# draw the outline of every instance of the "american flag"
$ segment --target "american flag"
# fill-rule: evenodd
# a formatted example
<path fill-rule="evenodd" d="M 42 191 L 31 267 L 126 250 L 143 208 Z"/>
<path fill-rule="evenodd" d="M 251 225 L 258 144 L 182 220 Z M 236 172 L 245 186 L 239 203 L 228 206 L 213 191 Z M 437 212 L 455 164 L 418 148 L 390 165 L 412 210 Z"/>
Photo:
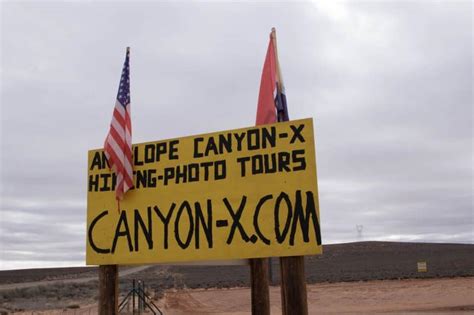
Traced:
<path fill-rule="evenodd" d="M 116 174 L 116 198 L 118 201 L 122 200 L 124 195 L 129 189 L 133 187 L 132 148 L 132 143 L 131 138 L 132 134 L 131 125 L 130 98 L 130 78 L 129 59 L 130 51 L 127 46 L 125 63 L 124 64 L 115 106 L 109 132 L 105 140 L 104 149 L 109 165 Z"/>

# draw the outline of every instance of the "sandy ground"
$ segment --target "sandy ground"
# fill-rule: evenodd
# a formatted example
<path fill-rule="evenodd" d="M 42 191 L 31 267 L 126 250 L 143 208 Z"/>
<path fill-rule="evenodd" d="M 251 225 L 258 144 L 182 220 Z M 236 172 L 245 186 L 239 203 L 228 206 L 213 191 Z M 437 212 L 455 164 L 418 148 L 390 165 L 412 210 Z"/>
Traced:
<path fill-rule="evenodd" d="M 309 314 L 316 314 L 450 314 L 474 314 L 474 277 L 465 277 L 461 278 L 391 280 L 356 282 L 313 284 L 307 286 Z M 236 315 L 251 314 L 250 295 L 250 288 L 233 288 L 229 289 L 200 289 L 172 291 L 167 291 L 162 299 L 156 303 L 162 310 L 165 315 L 178 315 L 189 314 Z M 35 314 L 68 315 L 97 314 L 97 305 L 82 305 L 80 309 L 70 310 L 56 310 L 13 313 L 26 315 Z M 281 314 L 280 302 L 280 287 L 270 287 L 271 314 Z"/>
<path fill-rule="evenodd" d="M 474 277 L 467 278 L 433 279 L 393 280 L 328 284 L 315 284 L 307 286 L 309 314 L 315 314 L 378 314 L 383 313 L 408 314 L 422 314 L 426 313 L 435 314 L 474 314 Z M 233 314 L 231 315 L 250 314 L 250 288 L 235 288 L 231 289 L 216 289 L 168 291 L 158 304 L 162 306 L 164 313 L 168 315 L 195 314 Z M 271 314 L 281 314 L 280 304 L 281 300 L 279 287 L 272 287 L 270 292 Z"/>

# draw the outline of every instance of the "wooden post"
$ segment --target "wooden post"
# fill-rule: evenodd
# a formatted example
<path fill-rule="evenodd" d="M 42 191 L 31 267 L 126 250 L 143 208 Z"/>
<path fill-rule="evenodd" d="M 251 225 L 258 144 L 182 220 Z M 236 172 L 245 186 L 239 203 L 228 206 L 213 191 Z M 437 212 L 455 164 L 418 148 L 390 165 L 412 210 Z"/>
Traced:
<path fill-rule="evenodd" d="M 118 314 L 118 265 L 100 265 L 99 268 L 99 315 L 114 315 Z"/>
<path fill-rule="evenodd" d="M 269 277 L 269 283 L 270 285 L 274 285 L 274 281 L 273 270 L 272 259 L 273 261 L 272 257 L 269 257 L 268 260 Z"/>
<path fill-rule="evenodd" d="M 290 257 L 280 257 L 281 283 L 282 313 L 284 315 L 296 314 L 303 315 L 308 314 L 307 299 L 306 284 L 304 268 L 304 256 L 294 256 Z M 275 55 L 277 75 L 277 88 L 279 93 L 282 93 L 282 78 L 278 55 L 276 31 L 273 27 L 270 35 L 273 42 Z M 283 121 L 289 118 L 282 117 Z M 280 118 L 277 120 L 281 121 Z"/>
<path fill-rule="evenodd" d="M 268 274 L 268 259 L 264 258 L 260 258 L 256 259 L 251 259 L 249 260 L 251 271 L 251 293 L 252 315 L 270 315 L 269 283 Z"/>
<path fill-rule="evenodd" d="M 282 315 L 288 315 L 292 314 L 307 315 L 308 313 L 307 298 L 306 284 L 304 266 L 304 256 L 294 256 L 290 257 L 280 257 L 281 283 Z"/>

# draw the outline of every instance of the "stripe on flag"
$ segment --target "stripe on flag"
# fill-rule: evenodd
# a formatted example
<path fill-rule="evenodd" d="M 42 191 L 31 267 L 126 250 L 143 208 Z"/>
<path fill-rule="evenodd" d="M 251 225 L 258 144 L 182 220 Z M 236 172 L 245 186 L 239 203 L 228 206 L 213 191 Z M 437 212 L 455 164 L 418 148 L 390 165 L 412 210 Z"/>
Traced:
<path fill-rule="evenodd" d="M 133 187 L 132 147 L 132 134 L 131 121 L 130 98 L 130 79 L 129 58 L 130 52 L 128 47 L 126 57 L 122 72 L 116 101 L 109 132 L 104 143 L 104 151 L 110 166 L 117 176 L 117 182 L 115 187 L 117 200 L 122 200 L 125 193 Z"/>

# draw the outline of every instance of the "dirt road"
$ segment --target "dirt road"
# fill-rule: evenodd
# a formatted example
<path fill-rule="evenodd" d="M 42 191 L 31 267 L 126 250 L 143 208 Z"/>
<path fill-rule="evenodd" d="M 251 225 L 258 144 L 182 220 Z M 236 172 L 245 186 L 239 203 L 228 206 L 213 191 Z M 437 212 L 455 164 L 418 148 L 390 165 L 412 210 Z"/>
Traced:
<path fill-rule="evenodd" d="M 0 292 L 7 290 L 28 288 L 32 287 L 56 284 L 61 283 L 61 284 L 78 283 L 83 283 L 95 280 L 98 280 L 98 274 L 97 276 L 67 279 L 50 280 L 46 280 L 30 282 L 16 283 L 6 284 L 0 285 Z M 143 265 L 145 266 L 140 266 L 129 268 L 119 271 L 119 276 L 124 277 L 144 270 L 150 267 L 149 265 Z"/>
<path fill-rule="evenodd" d="M 309 314 L 330 314 L 357 313 L 361 314 L 374 313 L 410 314 L 425 313 L 447 314 L 451 313 L 460 314 L 474 314 L 474 278 L 435 279 L 393 280 L 307 285 Z M 160 303 L 166 315 L 196 314 L 231 315 L 250 314 L 250 290 L 246 288 L 229 289 L 185 290 L 166 293 Z M 271 287 L 271 314 L 281 314 L 280 302 L 281 303 L 279 287 Z"/>

